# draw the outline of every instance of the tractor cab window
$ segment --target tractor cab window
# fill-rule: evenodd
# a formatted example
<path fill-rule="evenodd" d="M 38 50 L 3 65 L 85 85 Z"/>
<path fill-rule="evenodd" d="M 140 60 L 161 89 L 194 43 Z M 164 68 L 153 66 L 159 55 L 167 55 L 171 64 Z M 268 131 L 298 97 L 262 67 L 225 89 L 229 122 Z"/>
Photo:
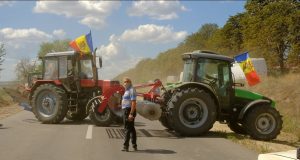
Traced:
<path fill-rule="evenodd" d="M 49 60 L 45 60 L 45 64 L 44 69 L 45 70 L 44 75 L 44 79 L 47 80 L 53 80 L 58 79 L 58 66 L 57 59 L 47 59 Z"/>
<path fill-rule="evenodd" d="M 184 65 L 183 74 L 182 81 L 185 82 L 190 82 L 192 81 L 194 77 L 194 72 L 193 74 L 194 68 L 194 61 L 191 59 L 187 59 L 189 60 L 185 60 Z"/>
<path fill-rule="evenodd" d="M 219 78 L 218 67 L 220 63 L 221 62 L 217 60 L 207 59 L 199 59 L 198 62 L 196 72 L 196 78 L 197 82 L 199 82 L 211 84 L 216 85 L 217 88 L 219 85 L 218 80 Z"/>
<path fill-rule="evenodd" d="M 230 75 L 229 71 L 230 67 L 229 63 L 222 61 L 218 60 L 206 59 L 199 59 L 197 66 L 196 73 L 196 80 L 199 82 L 207 83 L 211 85 L 221 92 L 222 95 L 226 95 L 226 89 L 228 86 L 230 82 Z"/>
<path fill-rule="evenodd" d="M 222 104 L 228 104 L 229 106 L 230 98 L 229 91 L 231 87 L 230 70 L 230 64 L 227 62 L 218 60 L 206 59 L 199 59 L 196 70 L 196 78 L 197 82 L 207 83 L 213 87 L 217 93 Z"/>
<path fill-rule="evenodd" d="M 67 58 L 66 56 L 62 57 L 59 57 L 59 78 L 67 78 L 68 67 Z"/>
<path fill-rule="evenodd" d="M 81 60 L 80 63 L 81 69 L 80 74 L 80 78 L 83 79 L 93 79 L 93 73 L 92 62 L 89 58 L 89 60 Z"/>

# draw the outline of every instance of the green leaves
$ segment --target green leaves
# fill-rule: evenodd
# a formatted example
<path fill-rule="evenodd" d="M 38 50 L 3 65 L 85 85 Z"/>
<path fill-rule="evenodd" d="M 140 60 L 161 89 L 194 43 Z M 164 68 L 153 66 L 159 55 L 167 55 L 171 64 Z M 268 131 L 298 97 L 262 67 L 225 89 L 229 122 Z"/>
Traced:
<path fill-rule="evenodd" d="M 40 49 L 38 53 L 38 57 L 40 58 L 46 55 L 47 53 L 56 52 L 71 50 L 72 50 L 69 45 L 70 40 L 68 39 L 64 39 L 66 40 L 56 40 L 52 42 L 45 42 L 40 45 Z"/>

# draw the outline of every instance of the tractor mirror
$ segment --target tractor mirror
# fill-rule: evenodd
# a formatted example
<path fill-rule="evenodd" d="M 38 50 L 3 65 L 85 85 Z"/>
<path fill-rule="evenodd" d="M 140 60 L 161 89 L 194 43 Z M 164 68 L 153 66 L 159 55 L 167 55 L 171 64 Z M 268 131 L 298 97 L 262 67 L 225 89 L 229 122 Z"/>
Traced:
<path fill-rule="evenodd" d="M 240 87 L 244 87 L 244 84 L 242 83 L 233 83 L 233 86 Z"/>
<path fill-rule="evenodd" d="M 102 68 L 102 57 L 99 57 L 98 61 L 99 59 L 99 67 Z"/>

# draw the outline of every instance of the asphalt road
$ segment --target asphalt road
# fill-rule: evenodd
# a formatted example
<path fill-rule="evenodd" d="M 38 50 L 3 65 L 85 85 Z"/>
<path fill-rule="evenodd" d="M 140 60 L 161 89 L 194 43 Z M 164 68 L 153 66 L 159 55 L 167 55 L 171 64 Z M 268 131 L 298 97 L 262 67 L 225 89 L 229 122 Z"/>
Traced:
<path fill-rule="evenodd" d="M 131 147 L 129 152 L 122 152 L 123 137 L 122 126 L 102 127 L 93 126 L 88 119 L 80 123 L 76 123 L 71 121 L 65 120 L 61 124 L 53 125 L 48 125 L 39 123 L 31 112 L 24 111 L 0 121 L 3 125 L 0 129 L 0 159 L 3 160 L 111 160 L 157 160 L 155 159 L 172 160 L 253 160 L 257 159 L 258 154 L 228 140 L 218 137 L 214 133 L 209 133 L 205 136 L 201 137 L 177 137 L 174 133 L 168 132 L 162 127 L 158 121 L 149 121 L 138 116 L 136 122 L 138 137 L 138 145 L 139 151 L 134 152 Z"/>

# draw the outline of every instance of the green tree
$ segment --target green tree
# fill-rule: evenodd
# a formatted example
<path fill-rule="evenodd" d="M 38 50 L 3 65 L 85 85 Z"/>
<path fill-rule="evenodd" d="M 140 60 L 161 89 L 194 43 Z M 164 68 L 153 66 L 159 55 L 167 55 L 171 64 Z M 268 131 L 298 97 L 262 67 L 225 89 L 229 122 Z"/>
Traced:
<path fill-rule="evenodd" d="M 52 42 L 45 42 L 40 45 L 40 48 L 38 53 L 38 57 L 40 58 L 46 55 L 47 53 L 56 52 L 71 50 L 70 46 L 69 45 L 70 40 L 66 39 L 64 40 L 56 40 Z"/>
<path fill-rule="evenodd" d="M 22 82 L 27 82 L 27 79 L 30 73 L 34 71 L 36 66 L 32 62 L 29 58 L 22 58 L 17 64 L 15 69 L 17 77 L 18 80 Z"/>
<path fill-rule="evenodd" d="M 281 73 L 284 73 L 286 66 L 286 61 L 290 55 L 296 54 L 299 50 L 299 29 L 300 25 L 299 20 L 299 2 L 292 0 L 279 0 L 281 1 L 269 0 L 265 1 L 259 0 L 252 0 L 248 1 L 245 7 L 247 11 L 242 23 L 244 28 L 243 30 L 244 42 L 246 48 L 254 50 L 254 51 L 262 54 L 266 59 L 270 67 L 274 67 L 279 66 Z M 292 58 L 293 56 L 289 57 Z"/>
<path fill-rule="evenodd" d="M 243 37 L 242 31 L 242 27 L 241 20 L 243 19 L 244 15 L 245 14 L 237 14 L 237 15 L 230 17 L 226 23 L 221 30 L 221 37 L 223 46 L 221 47 L 224 48 L 228 49 L 232 52 L 236 52 L 235 53 L 242 51 Z"/>
<path fill-rule="evenodd" d="M 218 25 L 216 24 L 209 23 L 201 26 L 201 27 L 198 31 L 198 32 L 192 34 L 186 38 L 183 44 L 189 50 L 187 51 L 200 50 L 209 49 L 208 42 L 209 39 L 214 35 L 217 30 L 218 32 Z"/>

